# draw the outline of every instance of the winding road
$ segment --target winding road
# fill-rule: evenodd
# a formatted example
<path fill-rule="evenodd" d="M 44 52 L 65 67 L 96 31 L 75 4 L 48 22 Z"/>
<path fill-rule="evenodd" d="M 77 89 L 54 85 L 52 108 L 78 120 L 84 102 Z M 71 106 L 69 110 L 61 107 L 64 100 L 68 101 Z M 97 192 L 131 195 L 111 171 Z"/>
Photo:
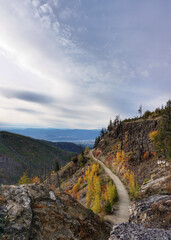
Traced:
<path fill-rule="evenodd" d="M 125 187 L 118 177 L 108 168 L 105 165 L 105 164 L 98 159 L 94 157 L 93 152 L 93 150 L 90 151 L 90 156 L 96 161 L 103 167 L 105 171 L 111 179 L 112 179 L 116 186 L 118 194 L 119 199 L 118 208 L 114 214 L 112 215 L 106 215 L 106 217 L 105 218 L 109 220 L 115 224 L 124 222 L 128 222 L 129 216 L 129 209 L 130 201 L 129 196 Z"/>

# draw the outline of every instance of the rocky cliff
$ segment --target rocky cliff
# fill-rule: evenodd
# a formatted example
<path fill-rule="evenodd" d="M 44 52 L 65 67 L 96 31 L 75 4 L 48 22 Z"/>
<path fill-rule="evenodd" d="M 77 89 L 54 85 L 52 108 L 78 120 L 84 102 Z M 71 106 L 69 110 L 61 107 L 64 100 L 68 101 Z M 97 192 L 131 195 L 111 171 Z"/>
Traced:
<path fill-rule="evenodd" d="M 149 136 L 150 133 L 157 130 L 159 125 L 159 120 L 141 120 L 129 122 L 123 122 L 111 128 L 103 137 L 96 147 L 94 154 L 99 159 L 122 179 L 126 186 L 132 198 L 132 202 L 130 208 L 130 214 L 129 223 L 125 223 L 117 225 L 115 224 L 111 233 L 110 240 L 123 239 L 139 239 L 144 240 L 148 239 L 152 240 L 156 239 L 160 240 L 167 239 L 167 240 L 171 239 L 171 169 L 171 161 L 163 156 L 157 156 L 153 142 Z M 132 194 L 133 191 L 134 197 Z"/>
<path fill-rule="evenodd" d="M 0 215 L 3 220 L 3 225 L 1 226 L 5 232 L 1 235 L 1 239 L 18 240 L 20 239 L 25 240 L 47 240 L 45 239 L 54 240 L 58 239 L 61 240 L 84 240 L 97 239 L 102 240 L 109 239 L 110 227 L 106 222 L 101 222 L 98 216 L 94 214 L 89 210 L 85 208 L 72 198 L 72 197 L 65 193 L 60 193 L 56 194 L 52 189 L 44 185 L 32 184 L 34 185 L 5 186 L 2 187 L 1 192 L 1 202 Z"/>
<path fill-rule="evenodd" d="M 138 120 L 140 121 L 131 122 L 127 123 L 123 122 L 117 126 L 113 127 L 110 131 L 107 132 L 97 146 L 94 152 L 94 155 L 102 160 L 107 166 L 111 167 L 120 178 L 124 181 L 123 176 L 125 169 L 128 170 L 133 171 L 136 179 L 140 185 L 147 181 L 151 179 L 156 179 L 168 175 L 169 171 L 171 171 L 170 162 L 165 160 L 164 156 L 157 156 L 156 153 L 153 141 L 150 139 L 149 134 L 152 132 L 157 130 L 159 124 L 159 120 Z M 124 152 L 123 162 L 117 159 L 117 153 L 122 153 L 120 152 Z M 116 164 L 113 168 L 113 165 L 114 160 Z"/>

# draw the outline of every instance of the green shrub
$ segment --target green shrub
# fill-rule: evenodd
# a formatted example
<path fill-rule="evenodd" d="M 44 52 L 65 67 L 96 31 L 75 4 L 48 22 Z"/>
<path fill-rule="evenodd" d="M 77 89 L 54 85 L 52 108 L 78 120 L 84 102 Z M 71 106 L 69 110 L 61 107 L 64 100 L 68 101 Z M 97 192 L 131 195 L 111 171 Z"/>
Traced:
<path fill-rule="evenodd" d="M 112 208 L 111 204 L 109 200 L 108 199 L 104 207 L 104 209 L 106 214 L 110 214 L 112 210 Z"/>

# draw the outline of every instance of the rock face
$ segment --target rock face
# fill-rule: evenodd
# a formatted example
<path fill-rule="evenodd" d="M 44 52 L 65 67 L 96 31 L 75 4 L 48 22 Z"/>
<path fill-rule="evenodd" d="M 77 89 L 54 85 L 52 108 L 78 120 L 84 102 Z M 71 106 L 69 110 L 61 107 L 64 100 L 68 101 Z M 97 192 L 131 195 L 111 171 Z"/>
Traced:
<path fill-rule="evenodd" d="M 30 239 L 39 240 L 43 240 L 48 239 L 52 240 L 56 239 L 63 240 L 95 239 L 104 240 L 109 238 L 110 226 L 105 222 L 101 222 L 98 216 L 94 215 L 93 213 L 82 206 L 66 193 L 57 194 L 47 186 L 34 184 L 32 185 L 8 186 L 3 186 L 1 192 L 1 199 L 4 199 L 1 203 L 1 217 L 4 221 L 3 225 L 4 231 L 1 237 L 2 240 L 6 239 L 13 240 L 32 240 Z"/>
<path fill-rule="evenodd" d="M 169 176 L 164 176 L 160 178 L 158 178 L 154 180 L 152 179 L 150 180 L 145 184 L 141 186 L 140 193 L 143 197 L 143 195 L 145 196 L 149 196 L 153 194 L 155 194 L 159 192 L 159 190 L 164 192 L 162 193 L 171 193 L 171 175 L 167 175 Z"/>
<path fill-rule="evenodd" d="M 121 223 L 123 224 L 116 225 L 114 226 L 110 236 L 109 240 L 170 240 L 171 238 L 171 230 L 166 230 L 168 231 L 157 229 L 152 229 L 148 228 L 148 229 L 145 228 L 141 225 L 130 223 Z"/>
<path fill-rule="evenodd" d="M 102 141 L 98 144 L 98 148 L 97 151 L 99 151 L 98 156 L 95 157 L 99 157 L 101 153 L 99 149 L 103 150 L 103 154 L 107 153 L 109 149 L 108 148 L 108 142 L 112 143 L 117 144 L 118 140 L 122 146 L 122 150 L 126 152 L 135 152 L 135 154 L 131 156 L 133 157 L 131 158 L 138 158 L 137 149 L 138 148 L 140 147 L 143 152 L 148 151 L 149 153 L 152 149 L 151 147 L 152 143 L 150 139 L 149 138 L 149 133 L 157 129 L 158 124 L 158 120 L 148 120 L 144 121 L 140 121 L 127 123 L 122 123 L 122 124 L 115 127 L 103 137 Z"/>
<path fill-rule="evenodd" d="M 153 196 L 143 199 L 133 203 L 132 204 L 130 209 L 131 213 L 129 220 L 129 223 L 125 223 L 114 225 L 113 229 L 110 236 L 109 240 L 165 240 L 171 240 L 171 196 L 167 195 L 153 195 Z"/>
<path fill-rule="evenodd" d="M 144 224 L 147 227 L 163 228 L 166 229 L 171 228 L 171 195 L 161 195 L 157 194 L 150 197 L 132 203 L 131 209 L 131 213 L 129 221 L 132 223 Z"/>

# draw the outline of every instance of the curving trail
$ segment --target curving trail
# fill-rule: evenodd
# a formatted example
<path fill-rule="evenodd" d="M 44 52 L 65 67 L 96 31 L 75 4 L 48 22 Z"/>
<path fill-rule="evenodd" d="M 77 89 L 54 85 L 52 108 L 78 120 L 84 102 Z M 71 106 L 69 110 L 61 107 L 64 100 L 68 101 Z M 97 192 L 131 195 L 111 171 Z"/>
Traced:
<path fill-rule="evenodd" d="M 125 187 L 118 177 L 108 168 L 105 165 L 105 164 L 98 159 L 94 157 L 93 152 L 93 150 L 90 151 L 90 156 L 96 161 L 98 161 L 100 165 L 104 168 L 105 171 L 111 179 L 112 179 L 116 186 L 118 194 L 119 200 L 118 210 L 112 215 L 107 215 L 106 218 L 115 224 L 124 222 L 128 222 L 129 216 L 129 209 L 130 201 L 129 196 Z"/>

